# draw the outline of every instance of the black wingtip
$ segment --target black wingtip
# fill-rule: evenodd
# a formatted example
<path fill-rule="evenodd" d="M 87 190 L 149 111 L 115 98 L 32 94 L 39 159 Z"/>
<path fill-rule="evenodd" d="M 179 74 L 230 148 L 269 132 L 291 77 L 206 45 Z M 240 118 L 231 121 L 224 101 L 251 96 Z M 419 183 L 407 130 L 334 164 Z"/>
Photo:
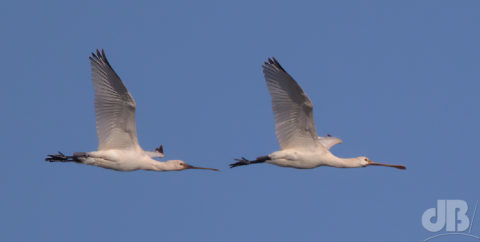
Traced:
<path fill-rule="evenodd" d="M 90 59 L 90 60 L 98 62 L 102 62 L 106 64 L 111 68 L 113 69 L 110 64 L 106 56 L 105 52 L 103 48 L 99 49 L 96 49 L 96 51 L 91 53 L 92 56 L 88 58 Z"/>
<path fill-rule="evenodd" d="M 273 64 L 283 71 L 286 72 L 285 70 L 280 64 L 275 57 L 272 57 L 273 61 Z"/>
<path fill-rule="evenodd" d="M 164 150 L 163 145 L 160 145 L 159 147 L 155 149 L 157 152 L 164 154 Z"/>
<path fill-rule="evenodd" d="M 101 49 L 97 49 L 93 52 L 91 52 L 91 56 L 97 59 L 105 59 L 106 57 L 106 55 L 104 50 L 103 48 Z"/>
<path fill-rule="evenodd" d="M 279 63 L 276 59 L 276 58 L 272 56 L 267 58 L 268 62 L 266 61 L 263 63 L 266 65 L 272 65 L 285 72 L 286 72 L 285 70 Z"/>

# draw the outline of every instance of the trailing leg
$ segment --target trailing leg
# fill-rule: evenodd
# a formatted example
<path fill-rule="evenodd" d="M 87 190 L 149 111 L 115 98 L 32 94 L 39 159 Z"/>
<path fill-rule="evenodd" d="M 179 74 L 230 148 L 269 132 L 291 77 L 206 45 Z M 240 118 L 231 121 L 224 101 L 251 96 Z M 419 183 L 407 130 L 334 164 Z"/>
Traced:
<path fill-rule="evenodd" d="M 251 164 L 262 163 L 268 160 L 270 160 L 270 157 L 268 156 L 259 156 L 261 157 L 257 157 L 256 160 L 254 160 L 250 161 L 243 157 L 240 159 L 233 159 L 237 161 L 236 163 L 230 164 L 230 168 L 233 168 L 239 166 L 249 165 Z"/>
<path fill-rule="evenodd" d="M 84 158 L 88 157 L 87 153 L 83 152 L 76 152 L 71 156 L 67 156 L 60 152 L 58 154 L 50 155 L 49 154 L 47 158 L 45 158 L 45 161 L 54 162 L 75 162 L 80 163 L 82 162 L 79 158 L 83 157 Z"/>

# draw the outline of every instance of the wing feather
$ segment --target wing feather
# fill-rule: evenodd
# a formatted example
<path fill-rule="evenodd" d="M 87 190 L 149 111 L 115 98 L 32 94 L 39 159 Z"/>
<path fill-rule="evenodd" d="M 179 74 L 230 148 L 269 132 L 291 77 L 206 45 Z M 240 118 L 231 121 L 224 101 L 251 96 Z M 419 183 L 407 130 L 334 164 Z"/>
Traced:
<path fill-rule="evenodd" d="M 325 137 L 319 136 L 318 139 L 321 144 L 326 148 L 329 149 L 335 145 L 338 144 L 342 143 L 342 140 L 336 137 L 331 136 L 327 136 Z"/>
<path fill-rule="evenodd" d="M 271 96 L 275 122 L 276 135 L 282 149 L 297 148 L 302 148 L 309 149 L 318 147 L 318 138 L 313 118 L 313 105 L 309 98 L 298 84 L 282 67 L 275 58 L 268 58 L 268 62 L 264 62 L 263 71 L 267 86 Z"/>
<path fill-rule="evenodd" d="M 99 141 L 98 150 L 117 149 L 125 149 L 137 147 L 138 143 L 135 122 L 135 114 L 136 106 L 135 101 L 109 63 L 103 50 L 101 53 L 97 50 L 96 55 L 94 52 L 90 58 L 93 85 L 95 93 L 95 109 L 97 133 Z"/>

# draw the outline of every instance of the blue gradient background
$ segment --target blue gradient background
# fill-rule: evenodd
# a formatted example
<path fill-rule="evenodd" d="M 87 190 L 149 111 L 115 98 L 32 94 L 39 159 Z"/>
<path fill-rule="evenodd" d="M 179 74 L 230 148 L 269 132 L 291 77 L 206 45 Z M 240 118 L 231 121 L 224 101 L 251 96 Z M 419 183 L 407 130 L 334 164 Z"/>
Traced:
<path fill-rule="evenodd" d="M 422 0 L 418 1 L 60 1 L 6 1 L 0 3 L 1 103 L 0 134 L 1 159 L 0 180 L 0 241 L 419 241 L 433 235 L 421 226 L 421 215 L 425 209 L 436 206 L 436 199 L 464 199 L 471 205 L 480 198 L 479 186 L 480 84 L 480 1 Z M 137 102 L 137 127 L 140 143 L 147 150 L 164 143 L 167 158 L 184 160 L 193 164 L 222 168 L 220 173 L 195 171 L 161 173 L 142 171 L 124 173 L 74 164 L 45 163 L 43 159 L 47 153 L 95 150 L 97 145 L 88 55 L 96 48 L 104 48 L 111 63 Z M 277 150 L 270 100 L 260 67 L 267 56 L 275 56 L 308 93 L 315 107 L 314 112 L 319 135 L 329 133 L 343 139 L 344 143 L 333 148 L 334 153 L 342 157 L 365 155 L 373 160 L 405 164 L 407 171 L 377 167 L 358 169 L 319 168 L 311 170 L 297 170 L 265 165 L 229 169 L 227 165 L 236 157 L 254 158 Z M 449 237 L 436 241 L 473 241 L 460 237 Z M 480 223 L 477 219 L 472 228 L 472 234 L 480 235 Z"/>

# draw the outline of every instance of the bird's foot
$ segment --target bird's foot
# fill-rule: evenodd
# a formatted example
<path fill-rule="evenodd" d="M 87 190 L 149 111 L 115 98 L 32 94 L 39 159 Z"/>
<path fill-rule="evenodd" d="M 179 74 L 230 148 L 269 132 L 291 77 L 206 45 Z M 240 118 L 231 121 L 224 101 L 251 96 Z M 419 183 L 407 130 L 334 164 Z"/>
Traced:
<path fill-rule="evenodd" d="M 247 165 L 251 164 L 251 162 L 245 158 L 243 157 L 240 159 L 233 159 L 237 161 L 238 162 L 229 165 L 231 169 L 232 168 L 239 166 Z"/>
<path fill-rule="evenodd" d="M 52 162 L 61 161 L 68 161 L 69 157 L 64 155 L 63 153 L 59 152 L 57 153 L 59 154 L 52 155 L 48 155 L 47 159 L 46 157 L 45 160 L 46 161 Z"/>
<path fill-rule="evenodd" d="M 48 157 L 44 159 L 46 160 L 44 161 L 55 162 L 80 162 L 79 157 L 88 157 L 88 154 L 84 152 L 75 152 L 73 156 L 69 156 L 65 155 L 61 152 L 58 152 L 58 154 L 52 155 L 48 155 Z"/>

